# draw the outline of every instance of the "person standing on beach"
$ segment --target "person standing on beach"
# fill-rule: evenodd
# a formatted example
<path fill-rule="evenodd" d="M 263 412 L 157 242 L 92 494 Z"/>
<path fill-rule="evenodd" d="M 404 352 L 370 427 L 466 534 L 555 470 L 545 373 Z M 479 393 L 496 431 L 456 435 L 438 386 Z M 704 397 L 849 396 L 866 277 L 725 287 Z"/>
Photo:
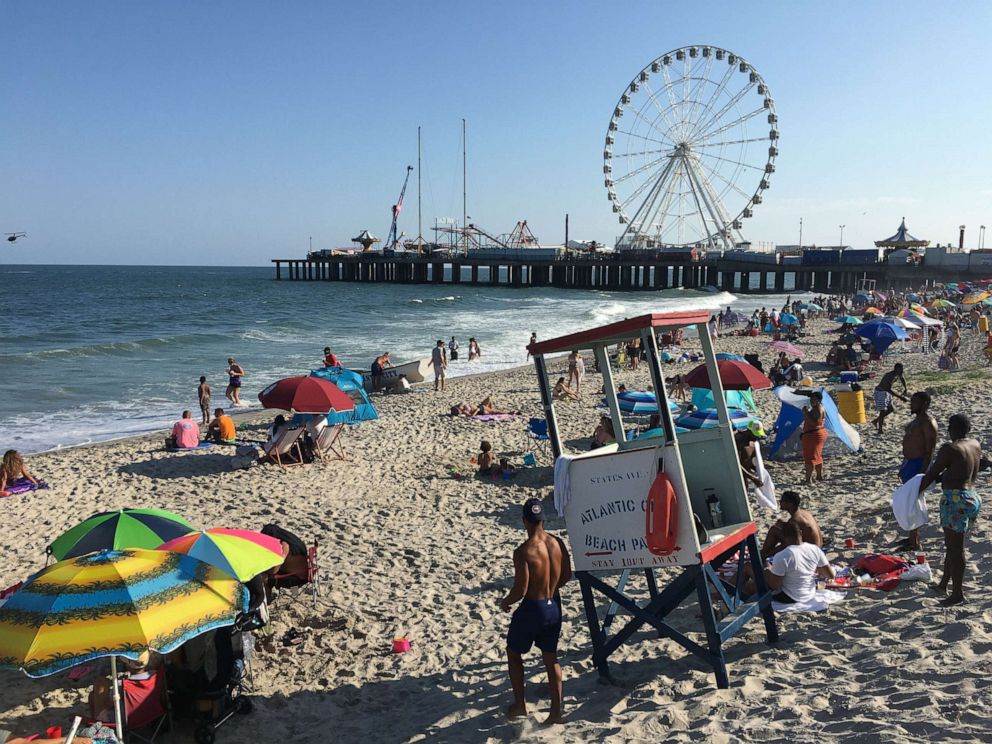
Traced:
<path fill-rule="evenodd" d="M 205 376 L 199 377 L 199 384 L 197 390 L 198 399 L 201 412 L 202 425 L 207 425 L 210 419 L 211 389 Z"/>
<path fill-rule="evenodd" d="M 575 392 L 577 396 L 581 395 L 580 387 L 582 378 L 584 375 L 584 360 L 578 350 L 573 350 L 568 357 L 568 370 L 569 374 L 568 383 L 568 387 L 571 388 L 574 379 L 575 384 Z"/>
<path fill-rule="evenodd" d="M 445 388 L 445 381 L 447 365 L 444 343 L 442 339 L 438 339 L 435 346 L 432 351 L 432 360 L 428 362 L 428 366 L 433 366 L 435 378 L 434 385 L 434 390 L 438 392 L 440 384 L 440 390 L 443 392 Z"/>
<path fill-rule="evenodd" d="M 805 484 L 811 484 L 814 470 L 818 481 L 823 481 L 823 448 L 828 435 L 825 427 L 826 413 L 822 403 L 822 392 L 816 391 L 810 394 L 810 406 L 803 406 L 803 430 L 801 434 L 801 441 L 805 470 Z"/>
<path fill-rule="evenodd" d="M 965 547 L 965 537 L 974 525 L 983 502 L 974 488 L 981 458 L 981 449 L 978 441 L 968 436 L 971 430 L 970 418 L 964 414 L 954 414 L 949 418 L 948 431 L 951 441 L 941 446 L 934 461 L 921 481 L 919 492 L 922 496 L 930 485 L 939 480 L 943 491 L 939 506 L 941 527 L 943 528 L 945 543 L 945 558 L 941 580 L 935 589 L 939 593 L 946 593 L 949 582 L 952 588 L 951 594 L 939 603 L 945 607 L 965 602 L 962 588 L 966 562 Z"/>
<path fill-rule="evenodd" d="M 531 357 L 530 347 L 537 343 L 537 332 L 532 332 L 527 348 L 526 361 L 530 362 L 529 361 Z"/>
<path fill-rule="evenodd" d="M 333 354 L 330 347 L 324 347 L 323 354 L 323 367 L 328 368 L 340 366 L 339 362 L 335 354 Z"/>
<path fill-rule="evenodd" d="M 875 389 L 874 394 L 875 407 L 879 414 L 871 422 L 879 434 L 883 434 L 885 418 L 895 410 L 892 404 L 893 397 L 897 397 L 903 402 L 907 401 L 908 390 L 904 375 L 902 363 L 896 363 L 891 371 L 884 374 Z M 896 393 L 892 388 L 893 384 L 897 380 L 902 384 L 903 394 Z"/>
<path fill-rule="evenodd" d="M 898 473 L 901 483 L 906 483 L 918 474 L 925 473 L 933 457 L 937 439 L 938 431 L 936 422 L 928 412 L 931 401 L 930 393 L 919 391 L 910 396 L 910 409 L 914 417 L 905 428 L 902 443 L 903 462 Z M 919 528 L 910 531 L 908 537 L 899 547 L 905 550 L 915 550 L 920 548 Z"/>
<path fill-rule="evenodd" d="M 241 406 L 240 390 L 245 372 L 242 366 L 237 363 L 235 359 L 232 357 L 228 359 L 228 370 L 229 382 L 224 395 L 236 406 Z"/>
<path fill-rule="evenodd" d="M 502 610 L 507 613 L 516 602 L 521 601 L 520 605 L 513 613 L 507 635 L 507 657 L 514 702 L 506 711 L 508 718 L 526 717 L 523 657 L 535 643 L 540 650 L 547 671 L 551 706 L 545 725 L 562 723 L 562 673 L 557 658 L 557 647 L 561 631 L 562 609 L 559 590 L 571 577 L 570 559 L 564 541 L 544 531 L 544 512 L 542 502 L 533 497 L 524 503 L 522 519 L 529 537 L 513 552 L 514 583 L 509 592 L 499 603 Z"/>
<path fill-rule="evenodd" d="M 379 392 L 382 387 L 383 373 L 385 368 L 393 366 L 390 360 L 390 352 L 386 351 L 375 359 L 371 366 L 371 374 L 372 392 Z"/>

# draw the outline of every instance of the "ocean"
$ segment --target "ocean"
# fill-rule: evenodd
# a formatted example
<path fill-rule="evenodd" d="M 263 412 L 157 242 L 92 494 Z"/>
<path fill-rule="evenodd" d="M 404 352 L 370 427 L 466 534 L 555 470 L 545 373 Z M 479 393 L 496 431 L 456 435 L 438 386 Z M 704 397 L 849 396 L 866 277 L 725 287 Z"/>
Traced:
<path fill-rule="evenodd" d="M 0 282 L 9 289 L 0 296 L 0 452 L 12 447 L 29 453 L 167 429 L 187 407 L 198 416 L 196 392 L 199 375 L 206 375 L 213 389 L 214 405 L 225 405 L 226 359 L 233 355 L 246 369 L 242 398 L 258 408 L 257 393 L 274 380 L 320 367 L 323 348 L 329 345 L 347 367 L 367 369 L 376 355 L 388 349 L 395 363 L 429 356 L 435 341 L 456 336 L 462 347 L 461 358 L 449 367 L 450 378 L 525 364 L 529 333 L 547 338 L 648 312 L 734 307 L 742 311 L 783 303 L 782 295 L 749 295 L 740 299 L 728 294 L 674 290 L 624 293 L 543 288 L 526 289 L 462 286 L 363 284 L 274 281 L 271 268 L 0 265 Z M 483 358 L 466 362 L 468 337 L 477 337 Z"/>

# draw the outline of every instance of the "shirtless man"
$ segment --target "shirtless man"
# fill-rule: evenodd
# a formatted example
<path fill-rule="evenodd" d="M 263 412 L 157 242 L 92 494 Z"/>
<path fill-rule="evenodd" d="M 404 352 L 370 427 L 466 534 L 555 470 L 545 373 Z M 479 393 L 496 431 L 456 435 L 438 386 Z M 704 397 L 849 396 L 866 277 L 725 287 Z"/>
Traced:
<path fill-rule="evenodd" d="M 877 417 L 871 422 L 879 434 L 883 434 L 885 417 L 894 412 L 892 401 L 893 395 L 906 402 L 908 391 L 903 372 L 903 367 L 902 363 L 896 363 L 893 369 L 883 375 L 875 389 L 874 394 L 875 407 L 878 412 Z M 896 393 L 892 388 L 893 384 L 897 379 L 902 384 L 903 394 Z"/>
<path fill-rule="evenodd" d="M 562 723 L 562 674 L 557 658 L 557 646 L 561 629 L 562 612 L 559 588 L 571 579 L 570 557 L 562 540 L 545 532 L 543 527 L 544 515 L 542 501 L 533 497 L 524 503 L 522 519 L 529 538 L 513 551 L 514 583 L 510 591 L 500 602 L 500 607 L 507 613 L 517 601 L 524 600 L 513 614 L 507 636 L 507 656 L 514 701 L 505 713 L 511 718 L 527 716 L 524 692 L 524 673 L 522 656 L 535 644 L 541 651 L 548 676 L 551 705 L 546 725 Z"/>
<path fill-rule="evenodd" d="M 915 415 L 906 427 L 902 442 L 902 452 L 904 460 L 899 470 L 900 482 L 906 483 L 917 475 L 925 472 L 933 457 L 937 439 L 937 424 L 928 411 L 931 400 L 929 393 L 922 391 L 913 393 L 910 399 L 910 410 Z M 908 537 L 899 547 L 905 550 L 919 550 L 919 529 L 910 530 Z"/>
<path fill-rule="evenodd" d="M 816 520 L 810 512 L 800 508 L 801 502 L 801 497 L 799 493 L 791 490 L 783 492 L 780 501 L 780 507 L 790 515 L 789 520 L 776 522 L 769 530 L 761 549 L 761 558 L 766 559 L 773 556 L 791 544 L 785 537 L 783 530 L 786 523 L 793 523 L 799 526 L 802 536 L 802 541 L 814 544 L 821 548 L 823 544 L 822 534 Z"/>
<path fill-rule="evenodd" d="M 943 491 L 940 506 L 940 522 L 944 532 L 945 544 L 945 558 L 942 577 L 936 589 L 941 594 L 946 593 L 949 581 L 952 586 L 951 594 L 939 603 L 947 607 L 964 602 L 962 586 L 965 568 L 965 537 L 972 527 L 981 507 L 981 499 L 974 488 L 981 458 L 981 449 L 978 441 L 968 436 L 971 429 L 970 419 L 964 414 L 955 414 L 949 418 L 948 431 L 951 441 L 941 446 L 935 459 L 920 484 L 920 495 L 939 478 Z"/>

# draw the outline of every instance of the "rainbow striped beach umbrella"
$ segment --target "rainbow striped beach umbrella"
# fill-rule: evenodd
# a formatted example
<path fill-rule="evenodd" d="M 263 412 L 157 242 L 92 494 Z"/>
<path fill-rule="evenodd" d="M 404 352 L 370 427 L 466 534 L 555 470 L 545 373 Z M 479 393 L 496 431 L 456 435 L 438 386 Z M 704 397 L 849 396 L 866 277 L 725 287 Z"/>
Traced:
<path fill-rule="evenodd" d="M 135 550 L 97 552 L 50 565 L 27 580 L 24 586 L 0 606 L 0 666 L 21 669 L 31 677 L 45 676 L 94 659 L 109 656 L 137 659 L 148 649 L 166 654 L 194 637 L 215 628 L 232 624 L 238 614 L 248 608 L 248 591 L 232 576 L 195 558 L 167 551 Z"/>
<path fill-rule="evenodd" d="M 942 309 L 951 308 L 955 306 L 954 303 L 942 298 L 939 298 L 934 300 L 930 303 L 930 307 Z"/>
<path fill-rule="evenodd" d="M 175 552 L 190 556 L 222 570 L 243 582 L 247 582 L 257 575 L 282 563 L 284 559 L 280 540 L 255 531 L 234 529 L 213 528 L 205 531 L 192 532 L 162 544 L 158 550 Z"/>
<path fill-rule="evenodd" d="M 166 510 L 156 509 L 122 509 L 93 515 L 60 536 L 49 546 L 48 552 L 58 560 L 76 557 L 100 550 L 116 550 L 126 548 L 154 549 L 164 542 L 187 533 L 194 529 L 183 518 Z"/>
<path fill-rule="evenodd" d="M 921 317 L 923 317 L 923 314 L 909 308 L 905 308 L 898 312 L 895 317 L 911 320 Z"/>

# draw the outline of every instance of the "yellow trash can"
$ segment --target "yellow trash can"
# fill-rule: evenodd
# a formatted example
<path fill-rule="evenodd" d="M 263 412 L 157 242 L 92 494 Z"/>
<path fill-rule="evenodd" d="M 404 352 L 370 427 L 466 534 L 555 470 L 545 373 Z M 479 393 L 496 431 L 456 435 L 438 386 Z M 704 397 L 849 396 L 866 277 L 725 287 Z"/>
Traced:
<path fill-rule="evenodd" d="M 845 421 L 851 424 L 859 424 L 866 423 L 867 420 L 865 408 L 863 391 L 839 391 L 835 392 L 838 409 Z"/>

